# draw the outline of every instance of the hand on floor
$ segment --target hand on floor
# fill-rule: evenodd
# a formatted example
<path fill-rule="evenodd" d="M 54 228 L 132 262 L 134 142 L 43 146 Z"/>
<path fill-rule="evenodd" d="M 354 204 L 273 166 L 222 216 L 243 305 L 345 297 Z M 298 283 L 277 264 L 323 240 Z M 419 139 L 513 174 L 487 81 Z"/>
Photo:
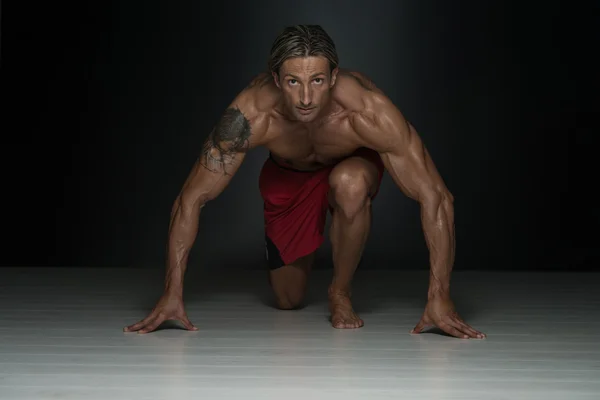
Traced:
<path fill-rule="evenodd" d="M 131 332 L 136 331 L 139 333 L 148 333 L 153 331 L 166 320 L 177 320 L 181 322 L 186 329 L 195 331 L 198 330 L 189 320 L 185 311 L 183 302 L 180 297 L 167 294 L 163 294 L 157 304 L 148 317 L 142 320 L 137 323 L 124 328 L 124 332 Z"/>
<path fill-rule="evenodd" d="M 465 323 L 455 310 L 453 302 L 449 297 L 443 296 L 438 296 L 430 299 L 427 304 L 423 315 L 421 319 L 410 333 L 420 333 L 425 329 L 429 327 L 434 326 L 453 336 L 460 338 L 475 338 L 484 339 L 486 335 L 474 329 L 469 325 Z"/>

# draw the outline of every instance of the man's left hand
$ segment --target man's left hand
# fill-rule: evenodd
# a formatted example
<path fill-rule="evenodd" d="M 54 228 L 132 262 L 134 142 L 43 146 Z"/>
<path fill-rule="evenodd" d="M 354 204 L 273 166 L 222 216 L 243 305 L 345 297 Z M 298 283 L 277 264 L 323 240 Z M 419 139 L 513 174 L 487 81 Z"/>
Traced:
<path fill-rule="evenodd" d="M 447 333 L 453 336 L 466 339 L 471 338 L 477 338 L 481 339 L 486 337 L 486 335 L 474 329 L 463 321 L 455 310 L 452 300 L 446 296 L 435 296 L 429 299 L 422 317 L 418 323 L 410 333 L 420 333 L 428 327 L 435 326 Z"/>

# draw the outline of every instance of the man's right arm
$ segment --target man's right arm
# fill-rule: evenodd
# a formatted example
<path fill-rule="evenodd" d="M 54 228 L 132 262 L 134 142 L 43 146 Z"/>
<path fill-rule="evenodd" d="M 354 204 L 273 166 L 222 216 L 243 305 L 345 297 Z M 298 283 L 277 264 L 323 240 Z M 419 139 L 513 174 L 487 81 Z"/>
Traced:
<path fill-rule="evenodd" d="M 257 112 L 254 100 L 257 93 L 251 88 L 240 93 L 224 112 L 203 145 L 201 153 L 175 201 L 172 208 L 168 239 L 166 278 L 164 292 L 149 315 L 141 321 L 124 328 L 125 332 L 147 333 L 153 331 L 165 320 L 180 320 L 187 330 L 197 330 L 188 318 L 183 303 L 183 282 L 189 254 L 197 235 L 200 212 L 205 205 L 222 193 L 240 166 L 248 150 L 264 143 L 263 138 L 268 126 L 268 117 L 264 114 Z"/>
<path fill-rule="evenodd" d="M 183 282 L 189 254 L 197 235 L 200 212 L 205 205 L 222 193 L 240 166 L 248 150 L 253 147 L 263 130 L 260 118 L 251 119 L 241 110 L 239 105 L 234 102 L 224 112 L 203 145 L 201 153 L 191 172 L 185 182 L 173 205 L 169 229 L 166 279 L 165 280 L 165 294 L 174 295 L 181 298 L 183 290 Z"/>

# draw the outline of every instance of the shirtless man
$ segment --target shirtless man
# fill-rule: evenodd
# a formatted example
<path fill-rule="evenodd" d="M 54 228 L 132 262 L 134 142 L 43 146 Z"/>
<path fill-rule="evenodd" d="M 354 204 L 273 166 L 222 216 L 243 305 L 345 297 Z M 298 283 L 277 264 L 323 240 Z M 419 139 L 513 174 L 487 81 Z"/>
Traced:
<path fill-rule="evenodd" d="M 183 283 L 189 252 L 196 238 L 201 210 L 224 190 L 250 150 L 259 146 L 265 146 L 271 152 L 261 171 L 259 185 L 265 205 L 265 237 L 271 286 L 280 309 L 294 309 L 301 304 L 316 251 L 322 243 L 327 209 L 332 213 L 331 236 L 334 270 L 328 294 L 332 325 L 336 328 L 360 328 L 364 323 L 354 311 L 351 302 L 351 282 L 370 229 L 372 200 L 376 196 L 385 168 L 403 193 L 420 203 L 422 224 L 430 256 L 430 278 L 427 303 L 423 315 L 410 333 L 420 333 L 427 327 L 436 326 L 450 335 L 461 338 L 485 338 L 483 334 L 465 323 L 457 313 L 448 292 L 455 248 L 453 199 L 417 133 L 385 94 L 361 73 L 340 70 L 334 42 L 320 26 L 304 25 L 286 28 L 273 43 L 269 63 L 270 73 L 261 74 L 236 96 L 224 113 L 205 142 L 201 153 L 173 206 L 169 233 L 168 260 L 164 292 L 149 317 L 123 329 L 127 332 L 149 333 L 166 320 L 179 320 L 187 330 L 198 330 L 187 317 L 183 301 Z"/>

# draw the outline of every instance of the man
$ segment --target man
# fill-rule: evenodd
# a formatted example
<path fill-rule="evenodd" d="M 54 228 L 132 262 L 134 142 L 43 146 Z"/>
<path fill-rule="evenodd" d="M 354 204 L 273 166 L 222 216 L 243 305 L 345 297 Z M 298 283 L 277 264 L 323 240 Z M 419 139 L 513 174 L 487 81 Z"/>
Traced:
<path fill-rule="evenodd" d="M 340 69 L 334 42 L 319 25 L 287 27 L 273 43 L 269 63 L 270 74 L 258 75 L 230 104 L 205 142 L 202 152 L 174 204 L 171 218 L 165 290 L 154 309 L 147 318 L 126 328 L 127 332 L 150 333 L 167 319 L 179 319 L 188 330 L 198 329 L 188 320 L 182 300 L 184 276 L 190 249 L 196 239 L 200 211 L 224 190 L 242 163 L 248 151 L 259 146 L 265 146 L 271 152 L 261 171 L 259 184 L 264 203 L 267 256 L 271 285 L 280 309 L 293 309 L 301 304 L 316 251 L 322 243 L 327 209 L 332 213 L 330 236 L 332 245 L 334 271 L 328 294 L 332 325 L 336 328 L 360 328 L 364 323 L 354 312 L 351 302 L 351 282 L 370 229 L 372 201 L 376 196 L 385 169 L 406 195 L 420 203 L 423 229 L 430 254 L 431 269 L 427 303 L 422 318 L 411 332 L 418 333 L 429 326 L 436 326 L 451 335 L 462 338 L 482 338 L 486 336 L 466 324 L 456 312 L 449 294 L 449 284 L 455 249 L 453 198 L 443 182 L 417 133 L 393 104 L 371 81 L 361 74 Z"/>

